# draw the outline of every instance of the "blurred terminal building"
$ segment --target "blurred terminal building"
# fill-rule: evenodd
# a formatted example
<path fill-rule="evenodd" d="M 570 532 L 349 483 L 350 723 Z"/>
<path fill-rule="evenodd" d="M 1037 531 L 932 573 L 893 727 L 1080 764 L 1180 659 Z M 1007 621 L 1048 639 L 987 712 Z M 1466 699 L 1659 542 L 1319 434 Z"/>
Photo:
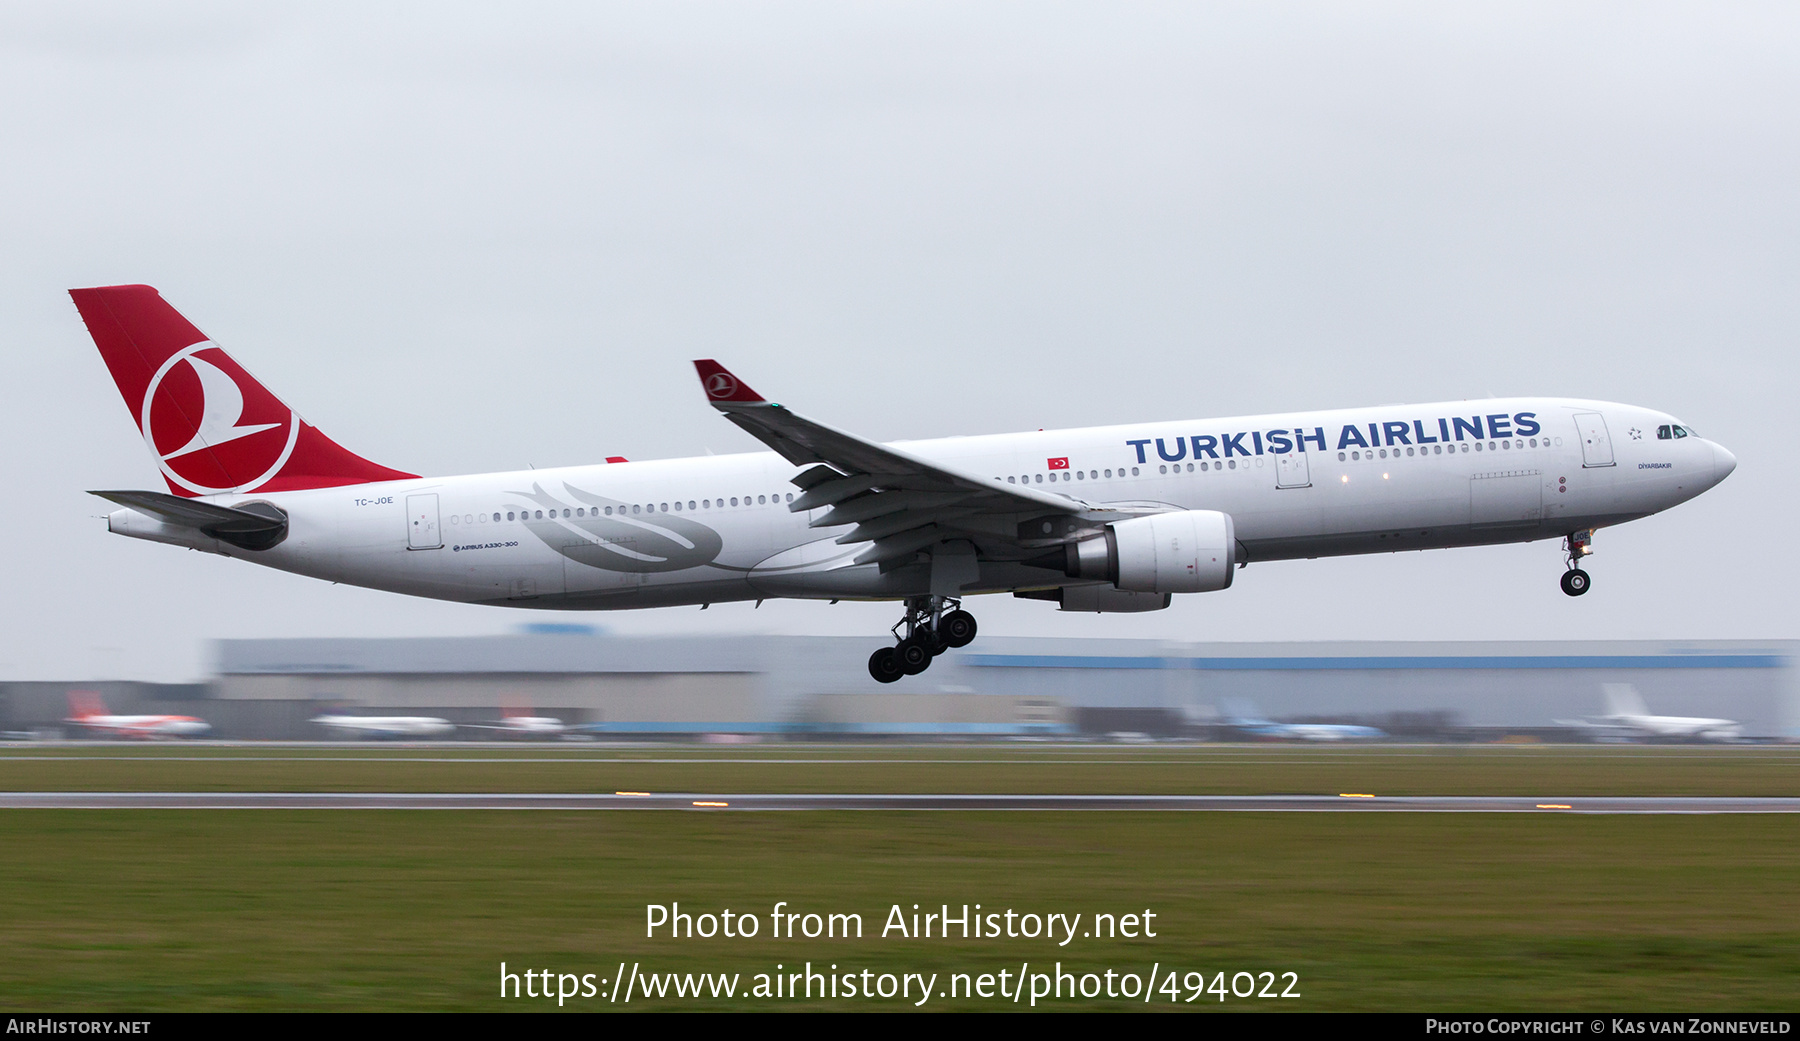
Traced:
<path fill-rule="evenodd" d="M 1800 740 L 1800 641 L 1708 641 L 1224 643 L 988 637 L 940 656 L 927 672 L 884 687 L 865 672 L 872 640 L 846 637 L 616 637 L 587 625 L 533 624 L 517 634 L 454 638 L 225 640 L 217 643 L 217 677 L 202 684 L 157 684 L 127 681 L 17 682 L 0 684 L 0 731 L 84 737 L 67 723 L 70 691 L 92 691 L 116 714 L 199 715 L 224 739 L 314 740 L 333 737 L 311 719 L 322 713 L 435 716 L 457 723 L 493 722 L 505 713 L 554 717 L 601 739 L 664 739 L 724 735 L 781 737 L 956 738 L 1107 735 L 1203 738 L 1242 736 L 1231 720 L 1375 725 L 1396 739 L 1493 740 L 1508 737 L 1565 740 L 1607 736 L 1566 723 L 1609 713 L 1602 684 L 1630 684 L 1652 714 L 1735 719 L 1745 739 Z M 458 736 L 488 740 L 495 731 L 470 728 Z"/>

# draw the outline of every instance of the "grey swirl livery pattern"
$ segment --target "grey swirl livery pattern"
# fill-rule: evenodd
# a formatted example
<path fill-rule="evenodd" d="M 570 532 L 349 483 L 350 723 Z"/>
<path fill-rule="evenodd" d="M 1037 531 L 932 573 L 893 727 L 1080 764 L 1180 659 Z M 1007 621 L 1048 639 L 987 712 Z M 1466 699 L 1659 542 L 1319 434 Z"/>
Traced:
<path fill-rule="evenodd" d="M 574 501 L 566 502 L 535 484 L 530 492 L 516 491 L 507 493 L 531 500 L 548 514 L 543 518 L 531 517 L 523 520 L 528 530 L 545 544 L 567 558 L 581 564 L 608 571 L 639 573 L 671 572 L 712 564 L 723 548 L 723 539 L 714 529 L 685 517 L 662 513 L 629 516 L 630 504 L 596 495 L 564 483 L 563 488 Z M 614 516 L 601 516 L 604 507 L 613 507 Z M 572 515 L 576 508 L 586 509 L 587 517 Z"/>

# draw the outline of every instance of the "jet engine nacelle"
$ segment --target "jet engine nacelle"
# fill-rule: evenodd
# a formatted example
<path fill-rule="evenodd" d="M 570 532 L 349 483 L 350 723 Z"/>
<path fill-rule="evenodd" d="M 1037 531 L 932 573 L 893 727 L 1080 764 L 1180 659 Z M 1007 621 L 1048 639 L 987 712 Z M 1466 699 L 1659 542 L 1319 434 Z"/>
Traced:
<path fill-rule="evenodd" d="M 1067 546 L 1064 572 L 1070 577 L 1108 580 L 1119 590 L 1148 593 L 1182 593 L 1216 591 L 1228 588 L 1232 582 L 1236 543 L 1234 526 L 1230 516 L 1221 512 L 1196 510 L 1156 514 L 1108 524 L 1103 535 Z"/>

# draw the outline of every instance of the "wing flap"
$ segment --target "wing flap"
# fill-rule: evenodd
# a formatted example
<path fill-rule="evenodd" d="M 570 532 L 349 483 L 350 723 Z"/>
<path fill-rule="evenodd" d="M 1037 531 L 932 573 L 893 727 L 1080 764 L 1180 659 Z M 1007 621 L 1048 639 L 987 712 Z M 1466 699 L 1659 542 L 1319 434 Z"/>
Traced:
<path fill-rule="evenodd" d="M 955 520 L 977 512 L 969 509 L 951 509 L 947 510 L 907 510 L 887 515 L 859 524 L 849 532 L 836 539 L 837 544 L 845 545 L 884 538 L 901 532 L 931 524 L 954 526 Z"/>
<path fill-rule="evenodd" d="M 794 513 L 836 504 L 857 495 L 873 490 L 879 478 L 869 474 L 860 474 L 852 477 L 840 477 L 809 488 L 788 508 Z"/>
<path fill-rule="evenodd" d="M 894 491 L 864 495 L 832 508 L 829 512 L 809 522 L 809 527 L 830 527 L 858 523 L 906 510 L 928 510 L 951 505 L 967 499 L 969 495 L 953 492 L 943 493 L 904 491 Z"/>
<path fill-rule="evenodd" d="M 934 524 L 925 528 L 906 532 L 886 538 L 874 540 L 870 547 L 860 552 L 853 560 L 857 564 L 880 563 L 917 552 L 944 538 L 946 534 Z"/>

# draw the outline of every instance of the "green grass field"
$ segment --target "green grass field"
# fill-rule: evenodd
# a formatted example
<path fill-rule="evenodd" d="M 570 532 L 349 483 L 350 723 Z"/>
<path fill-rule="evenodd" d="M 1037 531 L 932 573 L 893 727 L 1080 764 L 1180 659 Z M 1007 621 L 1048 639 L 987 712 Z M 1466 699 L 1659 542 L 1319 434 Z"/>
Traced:
<path fill-rule="evenodd" d="M 1457 1010 L 1792 1010 L 1800 967 L 1800 816 L 957 812 L 164 811 L 0 810 L 0 1005 L 31 1010 L 365 1009 L 555 1009 L 555 1001 L 499 998 L 499 965 L 611 979 L 621 961 L 646 973 L 738 973 L 740 991 L 776 966 L 937 975 L 1033 972 L 1200 972 L 1297 972 L 1299 999 L 1204 998 L 1182 1008 Z M 1784 749 L 873 748 L 837 746 L 470 751 L 369 748 L 274 750 L 263 762 L 243 749 L 87 749 L 106 758 L 85 762 L 0 760 L 0 786 L 16 789 L 538 790 L 1380 792 L 1391 794 L 1794 794 L 1795 755 Z M 1156 912 L 1156 939 L 910 939 L 879 934 L 890 905 L 1053 913 Z M 760 916 L 755 939 L 645 938 L 645 905 L 678 901 L 691 913 L 728 909 Z M 767 914 L 784 899 L 792 910 L 862 914 L 863 939 L 772 938 Z M 629 1007 L 903 1008 L 901 999 L 643 999 Z M 1049 1000 L 1048 1008 L 1171 1008 L 1162 993 L 1153 1000 Z M 1002 1008 L 1010 999 L 938 997 L 924 1008 Z M 614 1008 L 603 997 L 570 1000 L 568 1008 Z M 490 762 L 420 763 L 465 755 Z"/>
<path fill-rule="evenodd" d="M 1800 748 L 1784 746 L 1389 746 L 1325 748 L 1283 745 L 1101 746 L 1029 745 L 910 746 L 786 744 L 713 748 L 692 745 L 587 747 L 546 743 L 508 748 L 420 748 L 348 743 L 323 747 L 114 746 L 0 749 L 0 790 L 612 792 L 618 790 L 701 792 L 821 792 L 1223 794 L 1334 794 L 1351 791 L 1388 795 L 1657 795 L 1800 796 Z"/>

